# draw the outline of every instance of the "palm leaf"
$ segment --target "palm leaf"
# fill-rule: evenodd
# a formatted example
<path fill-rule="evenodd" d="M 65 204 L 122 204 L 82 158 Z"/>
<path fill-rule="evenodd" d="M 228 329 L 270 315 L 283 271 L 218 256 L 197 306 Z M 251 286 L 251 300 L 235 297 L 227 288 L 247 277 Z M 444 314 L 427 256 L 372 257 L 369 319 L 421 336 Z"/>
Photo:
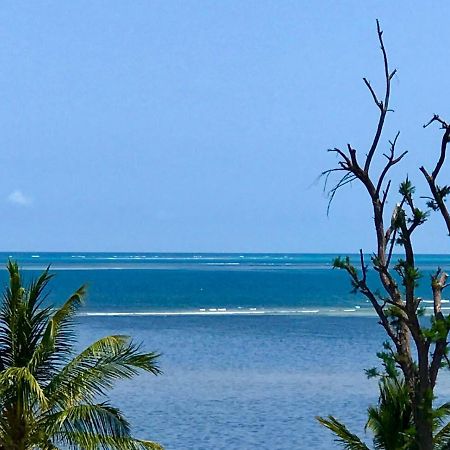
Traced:
<path fill-rule="evenodd" d="M 450 415 L 450 403 L 446 403 L 435 409 L 434 413 L 435 417 L 435 424 L 436 428 L 441 427 L 434 435 L 434 444 L 438 450 L 450 450 L 450 423 L 446 423 L 445 419 Z"/>
<path fill-rule="evenodd" d="M 101 448 L 122 450 L 161 449 L 159 445 L 152 442 L 135 439 L 130 437 L 130 428 L 129 424 L 122 415 L 119 410 L 105 403 L 74 406 L 58 413 L 46 417 L 45 422 L 49 425 L 45 434 L 54 436 L 53 439 L 67 445 L 81 448 L 85 450 Z"/>
<path fill-rule="evenodd" d="M 374 445 L 376 449 L 398 450 L 409 448 L 413 438 L 412 434 L 413 418 L 408 389 L 403 380 L 395 377 L 383 377 L 380 381 L 379 385 L 380 393 L 379 401 L 377 407 L 368 407 L 368 420 L 366 426 L 374 433 Z"/>
<path fill-rule="evenodd" d="M 159 355 L 155 353 L 141 353 L 136 345 L 126 336 L 116 335 L 102 338 L 91 345 L 66 365 L 53 379 L 46 389 L 47 394 L 52 404 L 69 405 L 82 401 L 91 401 L 99 395 L 104 395 L 106 391 L 112 388 L 116 380 L 133 378 L 140 369 L 155 374 L 161 373 L 155 361 Z"/>
<path fill-rule="evenodd" d="M 340 422 L 333 416 L 329 415 L 327 418 L 319 417 L 315 418 L 324 426 L 333 432 L 336 436 L 335 441 L 340 443 L 346 450 L 369 450 L 369 448 L 362 442 L 358 436 L 350 432 L 345 425 Z"/>
<path fill-rule="evenodd" d="M 42 332 L 46 325 L 51 308 L 42 308 L 42 300 L 41 295 L 51 277 L 48 273 L 48 268 L 36 281 L 32 281 L 28 289 L 22 286 L 20 272 L 17 264 L 9 260 L 8 267 L 10 278 L 10 286 L 6 290 L 3 297 L 3 302 L 0 312 L 0 359 L 2 368 L 17 366 L 25 366 L 38 344 L 42 336 Z"/>
<path fill-rule="evenodd" d="M 55 373 L 56 369 L 66 362 L 71 353 L 73 345 L 74 335 L 72 327 L 74 316 L 77 311 L 82 304 L 85 293 L 85 286 L 81 286 L 60 308 L 56 310 L 48 321 L 39 344 L 33 354 L 28 366 L 32 372 L 39 372 L 38 377 L 42 374 L 47 379 Z"/>
<path fill-rule="evenodd" d="M 64 445 L 64 448 L 68 448 L 76 450 L 164 450 L 160 444 L 150 441 L 136 439 L 131 437 L 115 438 L 107 436 L 99 436 L 94 434 L 80 433 L 65 433 L 61 438 L 61 444 L 57 445 Z"/>
<path fill-rule="evenodd" d="M 34 402 L 37 401 L 43 410 L 47 408 L 48 401 L 44 391 L 41 387 L 36 379 L 27 367 L 12 367 L 7 369 L 0 374 L 0 391 L 3 397 L 3 400 L 7 399 L 7 401 L 14 397 L 18 391 L 21 392 L 22 401 L 27 401 L 30 407 L 34 406 Z"/>
<path fill-rule="evenodd" d="M 48 272 L 50 268 L 49 265 L 36 280 L 31 281 L 30 285 L 28 289 L 28 302 L 29 314 L 31 315 L 37 311 L 48 296 L 44 292 L 49 282 L 54 276 Z M 17 264 L 13 270 L 18 270 Z"/>
<path fill-rule="evenodd" d="M 100 403 L 98 404 L 85 404 L 73 406 L 53 414 L 46 416 L 43 422 L 46 426 L 46 430 L 49 435 L 53 435 L 77 432 L 105 436 L 126 437 L 130 435 L 130 425 L 122 415 L 118 409 L 111 406 L 106 403 Z"/>

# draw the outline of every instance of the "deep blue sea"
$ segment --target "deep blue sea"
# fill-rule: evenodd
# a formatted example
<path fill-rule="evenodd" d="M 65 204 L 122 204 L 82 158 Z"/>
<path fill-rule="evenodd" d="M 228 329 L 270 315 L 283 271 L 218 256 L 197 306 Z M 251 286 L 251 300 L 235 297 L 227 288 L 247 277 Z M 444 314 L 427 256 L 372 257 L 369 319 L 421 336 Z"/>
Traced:
<path fill-rule="evenodd" d="M 24 270 L 24 278 L 32 278 L 49 265 L 56 278 L 51 283 L 50 302 L 60 303 L 82 284 L 87 283 L 89 294 L 79 319 L 80 348 L 99 337 L 109 334 L 131 334 L 147 349 L 161 352 L 160 364 L 164 374 L 158 377 L 144 376 L 118 385 L 111 395 L 112 401 L 121 407 L 132 422 L 137 435 L 160 442 L 169 450 L 278 450 L 339 448 L 328 432 L 317 424 L 314 416 L 333 414 L 346 421 L 353 431 L 363 434 L 367 406 L 377 400 L 376 382 L 365 378 L 364 369 L 378 364 L 375 355 L 385 338 L 365 299 L 350 292 L 351 288 L 345 273 L 331 268 L 332 255 L 256 254 L 37 253 L 1 253 L 0 260 L 17 259 Z M 424 271 L 420 293 L 426 303 L 430 297 L 428 273 L 439 265 L 444 269 L 450 267 L 450 255 L 421 255 L 416 262 Z M 450 399 L 450 385 L 443 376 L 441 386 L 442 401 Z M 0 276 L 3 286 L 6 281 L 6 270 Z"/>

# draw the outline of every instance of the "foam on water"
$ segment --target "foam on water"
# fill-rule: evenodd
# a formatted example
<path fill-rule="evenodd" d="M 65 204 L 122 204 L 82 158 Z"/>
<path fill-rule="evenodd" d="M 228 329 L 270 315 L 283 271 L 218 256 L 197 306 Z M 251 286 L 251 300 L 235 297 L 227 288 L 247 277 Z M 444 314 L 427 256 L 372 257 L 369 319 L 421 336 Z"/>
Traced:
<path fill-rule="evenodd" d="M 245 309 L 241 307 L 237 309 L 219 308 L 201 308 L 197 310 L 171 311 L 172 310 L 160 311 L 109 311 L 81 312 L 78 316 L 109 317 L 116 317 L 163 316 L 229 316 L 238 315 L 243 316 L 260 315 L 275 316 L 280 315 L 289 316 L 315 314 L 340 317 L 351 314 L 361 316 L 375 316 L 374 310 L 368 308 L 364 309 L 319 309 L 263 309 L 251 308 Z"/>
<path fill-rule="evenodd" d="M 219 254 L 175 253 L 70 253 L 49 253 L 43 252 L 38 254 L 24 253 L 0 253 L 0 258 L 6 261 L 9 257 L 18 260 L 24 269 L 41 270 L 51 264 L 52 270 L 87 269 L 85 270 L 106 269 L 157 269 L 174 270 L 192 268 L 196 269 L 203 268 L 211 269 L 222 268 L 226 269 L 233 268 L 237 270 L 282 270 L 286 269 L 301 270 L 319 270 L 330 269 L 332 260 L 339 255 L 325 254 Z M 417 255 L 417 265 L 424 270 L 434 270 L 439 266 L 445 267 L 450 265 L 450 257 L 446 255 Z M 359 260 L 359 255 L 350 255 L 357 264 Z"/>

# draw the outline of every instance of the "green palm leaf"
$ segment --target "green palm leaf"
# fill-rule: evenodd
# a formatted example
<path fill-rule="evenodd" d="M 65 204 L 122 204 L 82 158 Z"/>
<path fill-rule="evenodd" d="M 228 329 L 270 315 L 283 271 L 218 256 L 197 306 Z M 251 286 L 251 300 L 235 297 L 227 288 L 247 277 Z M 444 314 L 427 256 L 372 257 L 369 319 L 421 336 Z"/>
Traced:
<path fill-rule="evenodd" d="M 51 414 L 45 417 L 43 426 L 47 427 L 49 435 L 56 435 L 70 433 L 83 433 L 116 437 L 128 437 L 130 434 L 130 425 L 117 408 L 112 407 L 106 403 L 100 403 L 98 404 L 83 404 L 67 408 L 57 413 Z"/>
<path fill-rule="evenodd" d="M 53 435 L 55 440 L 70 446 L 80 446 L 84 449 L 92 449 L 103 448 L 123 450 L 128 449 L 143 449 L 145 448 L 156 449 L 162 448 L 153 442 L 136 439 L 130 437 L 130 428 L 129 424 L 122 415 L 119 410 L 105 403 L 100 404 L 84 405 L 75 406 L 58 413 L 50 415 L 46 419 L 49 429 L 48 434 Z"/>
<path fill-rule="evenodd" d="M 154 442 L 130 438 L 114 438 L 105 436 L 91 435 L 84 433 L 69 433 L 64 436 L 63 442 L 64 448 L 68 448 L 88 450 L 163 450 L 162 446 Z"/>
<path fill-rule="evenodd" d="M 448 418 L 450 415 L 450 403 L 446 403 L 434 410 L 435 422 L 435 426 L 438 431 L 435 434 L 434 439 L 434 443 L 437 450 L 450 450 L 450 423 L 447 422 Z"/>
<path fill-rule="evenodd" d="M 37 401 L 42 409 L 47 409 L 48 401 L 44 391 L 34 376 L 27 367 L 11 367 L 0 373 L 0 392 L 3 396 L 3 400 L 7 402 L 13 401 L 23 403 L 22 407 L 25 409 L 31 409 Z"/>
<path fill-rule="evenodd" d="M 85 286 L 81 286 L 47 321 L 47 324 L 42 333 L 42 337 L 31 358 L 28 366 L 32 371 L 45 372 L 46 377 L 51 370 L 52 373 L 69 359 L 73 347 L 74 333 L 73 326 L 74 316 L 82 304 L 85 293 Z"/>
<path fill-rule="evenodd" d="M 140 369 L 156 375 L 160 373 L 156 361 L 159 355 L 155 353 L 142 353 L 139 348 L 126 336 L 116 335 L 105 337 L 95 342 L 72 360 L 55 376 L 46 389 L 47 394 L 50 399 L 51 404 L 70 405 L 75 404 L 80 401 L 92 401 L 98 396 L 104 394 L 113 387 L 115 381 L 122 379 L 129 379 L 136 375 Z"/>
<path fill-rule="evenodd" d="M 413 420 L 408 389 L 404 382 L 394 377 L 383 377 L 380 382 L 380 397 L 377 407 L 369 407 L 368 412 L 368 419 L 366 427 L 372 431 L 374 435 L 374 443 L 375 449 L 379 449 L 400 450 L 410 448 L 413 438 L 411 430 Z"/>
<path fill-rule="evenodd" d="M 369 448 L 362 442 L 358 436 L 350 432 L 345 425 L 340 422 L 333 416 L 329 415 L 327 418 L 317 417 L 317 420 L 324 426 L 333 432 L 336 436 L 335 441 L 343 445 L 344 449 L 349 450 L 369 450 Z"/>

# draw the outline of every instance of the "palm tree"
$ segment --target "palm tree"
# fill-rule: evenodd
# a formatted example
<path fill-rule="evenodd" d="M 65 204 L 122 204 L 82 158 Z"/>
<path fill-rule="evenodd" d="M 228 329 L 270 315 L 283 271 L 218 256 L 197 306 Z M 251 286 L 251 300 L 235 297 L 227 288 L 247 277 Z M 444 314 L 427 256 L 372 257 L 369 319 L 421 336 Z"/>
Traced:
<path fill-rule="evenodd" d="M 369 429 L 373 435 L 373 446 L 375 450 L 417 450 L 414 440 L 414 432 L 412 410 L 409 398 L 408 389 L 403 380 L 397 376 L 392 375 L 382 377 L 379 383 L 380 396 L 377 406 L 368 407 L 368 418 L 365 429 Z M 318 417 L 318 421 L 334 433 L 337 441 L 347 450 L 370 450 L 368 446 L 356 435 L 350 432 L 345 425 L 332 416 L 326 418 Z M 450 450 L 450 424 L 445 422 L 450 414 L 450 403 L 446 403 L 433 411 L 434 415 L 434 445 L 436 450 Z"/>
<path fill-rule="evenodd" d="M 366 428 L 372 431 L 373 435 L 373 441 L 375 449 L 393 450 L 414 449 L 413 438 L 413 413 L 409 399 L 408 389 L 404 382 L 397 377 L 384 377 L 380 380 L 379 387 L 380 393 L 378 405 L 369 407 Z"/>
<path fill-rule="evenodd" d="M 22 285 L 21 275 L 17 263 L 10 261 L 7 266 L 9 273 L 9 286 L 5 291 L 0 309 L 0 450 L 55 450 L 60 449 L 107 450 L 126 450 L 163 449 L 156 443 L 132 438 L 129 424 L 120 411 L 102 399 L 116 380 L 131 378 L 142 370 L 156 375 L 160 373 L 156 353 L 144 353 L 129 337 L 120 335 L 109 336 L 99 339 L 77 355 L 74 354 L 74 317 L 82 303 L 86 288 L 81 287 L 58 310 L 44 305 L 46 287 L 52 276 L 47 269 L 26 287 Z"/>

